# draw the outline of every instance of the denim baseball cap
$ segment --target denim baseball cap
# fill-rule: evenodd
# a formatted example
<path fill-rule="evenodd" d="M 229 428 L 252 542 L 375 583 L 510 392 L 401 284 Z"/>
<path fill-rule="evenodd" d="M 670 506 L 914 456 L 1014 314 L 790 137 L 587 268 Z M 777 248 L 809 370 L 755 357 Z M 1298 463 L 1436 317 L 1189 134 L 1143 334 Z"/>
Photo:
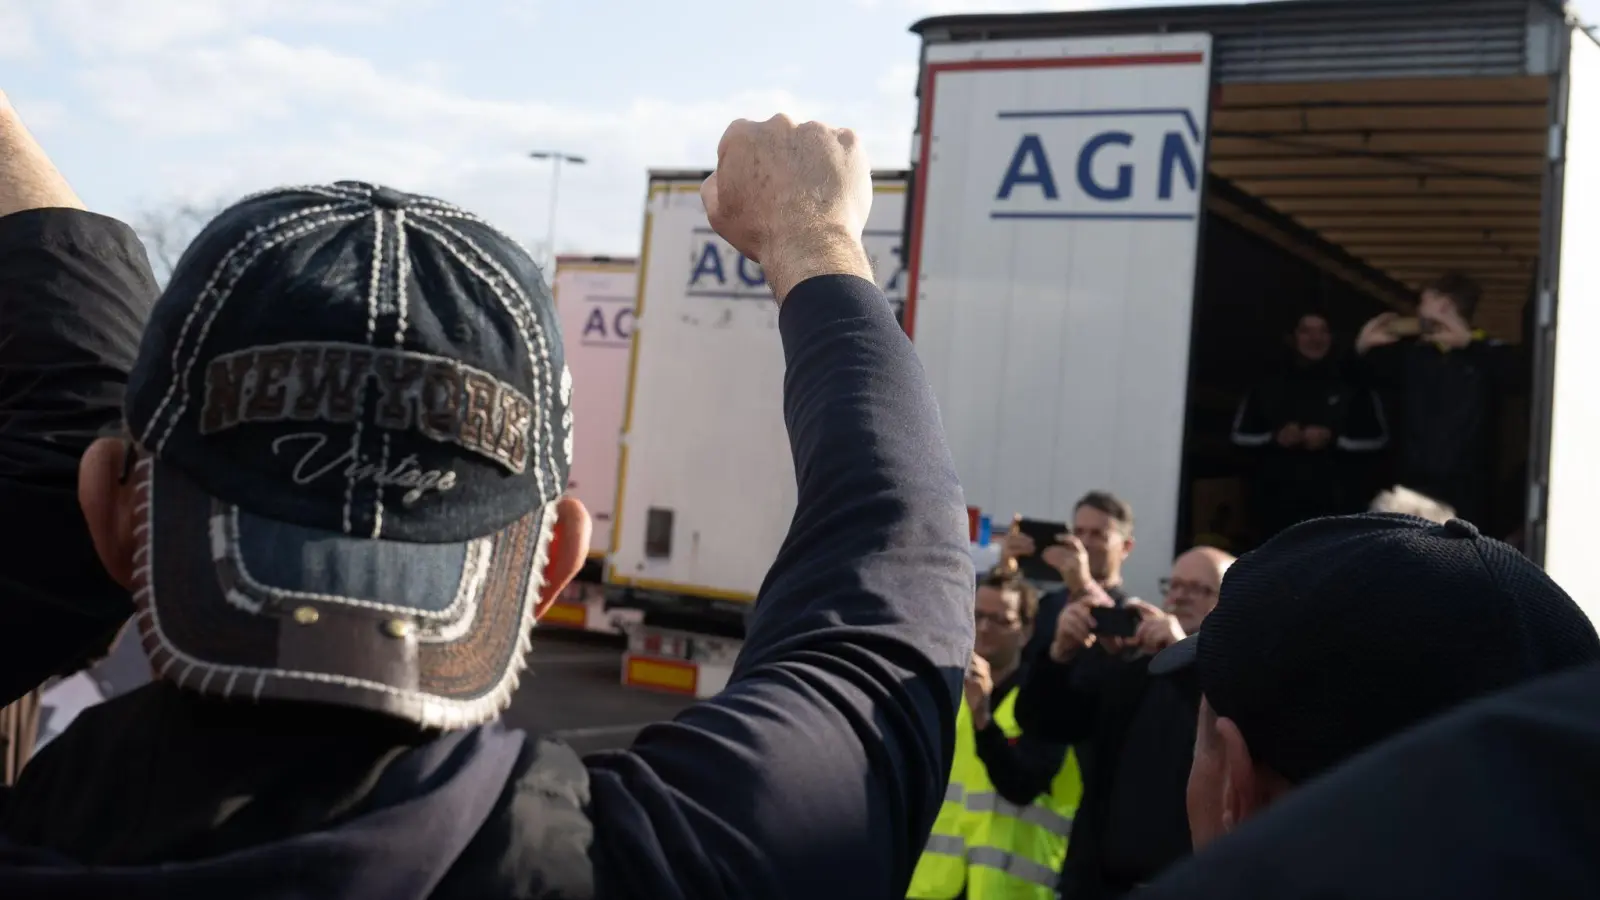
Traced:
<path fill-rule="evenodd" d="M 571 384 L 554 307 L 539 269 L 519 245 L 474 215 L 438 200 L 359 182 L 276 189 L 241 200 L 210 223 L 183 256 L 151 317 L 126 394 L 126 420 L 138 448 L 137 623 L 158 676 L 190 690 L 228 697 L 326 702 L 376 710 L 435 728 L 463 728 L 492 719 L 507 705 L 525 659 L 558 499 L 571 463 Z"/>

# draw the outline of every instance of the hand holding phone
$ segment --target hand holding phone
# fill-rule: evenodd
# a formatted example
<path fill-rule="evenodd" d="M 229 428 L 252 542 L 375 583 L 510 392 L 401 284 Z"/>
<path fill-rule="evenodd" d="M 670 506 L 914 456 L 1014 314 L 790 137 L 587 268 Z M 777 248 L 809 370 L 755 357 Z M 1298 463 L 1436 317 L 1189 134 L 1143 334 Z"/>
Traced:
<path fill-rule="evenodd" d="M 1098 607 L 1090 610 L 1095 624 L 1093 632 L 1097 637 L 1110 638 L 1130 638 L 1137 634 L 1143 618 L 1136 609 L 1126 607 Z"/>
<path fill-rule="evenodd" d="M 1067 662 L 1083 649 L 1094 644 L 1096 640 L 1094 612 L 1100 609 L 1114 607 L 1112 600 L 1102 592 L 1092 591 L 1088 595 L 1067 604 L 1055 622 L 1055 631 L 1049 653 L 1055 662 Z"/>
<path fill-rule="evenodd" d="M 1059 536 L 1068 530 L 1065 523 L 1025 518 L 1019 515 L 1013 520 L 1012 533 L 1017 538 L 1008 540 L 1008 546 L 1031 547 L 1031 553 L 1016 557 L 1022 576 L 1032 581 L 1047 582 L 1062 582 L 1062 574 L 1044 559 L 1045 552 L 1060 542 Z"/>
<path fill-rule="evenodd" d="M 1387 331 L 1396 338 L 1421 336 L 1424 330 L 1424 323 L 1419 317 L 1401 317 L 1391 320 L 1387 327 Z"/>

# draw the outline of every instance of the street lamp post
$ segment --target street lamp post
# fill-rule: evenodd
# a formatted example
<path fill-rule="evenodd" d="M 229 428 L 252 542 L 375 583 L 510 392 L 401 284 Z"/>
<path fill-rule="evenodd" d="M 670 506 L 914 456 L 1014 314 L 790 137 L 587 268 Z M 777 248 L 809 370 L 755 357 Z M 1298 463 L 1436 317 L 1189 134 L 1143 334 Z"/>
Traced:
<path fill-rule="evenodd" d="M 550 160 L 552 164 L 550 207 L 547 240 L 549 245 L 546 277 L 553 280 L 556 255 L 556 247 L 555 243 L 559 178 L 562 164 L 567 163 L 581 165 L 587 163 L 584 157 L 557 151 L 533 151 L 528 155 L 534 160 Z"/>

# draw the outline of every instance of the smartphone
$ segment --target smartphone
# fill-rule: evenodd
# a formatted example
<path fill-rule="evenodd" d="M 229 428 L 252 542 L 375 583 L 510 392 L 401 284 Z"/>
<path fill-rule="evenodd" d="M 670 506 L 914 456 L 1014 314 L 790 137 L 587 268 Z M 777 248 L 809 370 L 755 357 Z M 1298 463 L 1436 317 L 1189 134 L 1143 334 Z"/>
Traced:
<path fill-rule="evenodd" d="M 1070 530 L 1065 523 L 1019 517 L 1013 521 L 1013 530 L 1026 535 L 1032 539 L 1035 546 L 1035 553 L 1018 559 L 1017 563 L 1022 576 L 1031 581 L 1058 583 L 1063 579 L 1060 572 L 1044 562 L 1041 557 L 1046 548 L 1060 543 L 1058 536 Z"/>
<path fill-rule="evenodd" d="M 1112 608 L 1095 607 L 1091 611 L 1094 621 L 1094 633 L 1100 636 L 1109 637 L 1127 638 L 1135 635 L 1141 623 L 1141 618 L 1136 610 L 1124 607 Z"/>
<path fill-rule="evenodd" d="M 1387 329 L 1391 334 L 1397 337 L 1415 337 L 1422 334 L 1423 324 L 1419 318 L 1415 317 L 1397 318 L 1390 323 Z"/>

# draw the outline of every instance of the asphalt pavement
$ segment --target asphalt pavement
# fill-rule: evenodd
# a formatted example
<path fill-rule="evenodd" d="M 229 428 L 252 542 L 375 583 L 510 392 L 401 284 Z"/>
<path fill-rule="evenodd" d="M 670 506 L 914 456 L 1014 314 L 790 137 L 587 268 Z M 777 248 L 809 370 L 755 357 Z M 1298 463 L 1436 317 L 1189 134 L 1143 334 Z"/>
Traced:
<path fill-rule="evenodd" d="M 693 701 L 689 698 L 655 693 L 621 686 L 622 639 L 605 636 L 561 631 L 553 628 L 536 627 L 528 668 L 504 718 L 508 725 L 563 739 L 581 753 L 628 746 L 641 728 L 653 722 L 667 720 Z"/>

